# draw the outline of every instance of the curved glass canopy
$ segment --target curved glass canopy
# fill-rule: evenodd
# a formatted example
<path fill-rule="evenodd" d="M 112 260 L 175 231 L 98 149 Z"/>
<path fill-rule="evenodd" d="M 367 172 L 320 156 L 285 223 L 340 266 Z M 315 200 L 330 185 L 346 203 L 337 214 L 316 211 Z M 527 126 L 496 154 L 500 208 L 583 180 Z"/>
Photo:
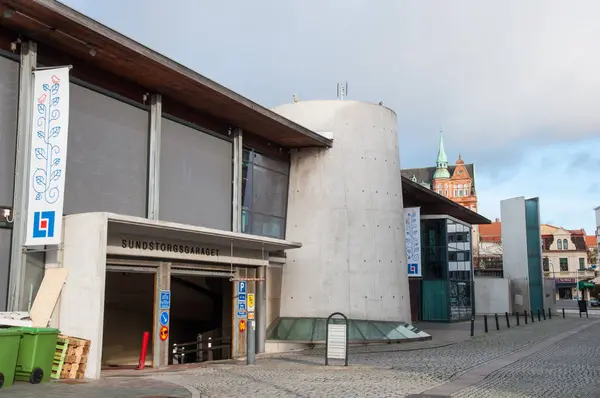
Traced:
<path fill-rule="evenodd" d="M 430 335 L 411 325 L 403 322 L 390 322 L 363 320 L 349 320 L 349 339 L 350 343 L 371 342 L 379 342 L 417 339 L 421 340 L 430 338 Z M 310 343 L 324 343 L 326 336 L 326 318 L 294 318 L 284 317 L 278 319 L 270 329 L 267 339 L 273 341 L 303 342 Z M 329 322 L 339 324 L 345 321 L 336 318 Z"/>

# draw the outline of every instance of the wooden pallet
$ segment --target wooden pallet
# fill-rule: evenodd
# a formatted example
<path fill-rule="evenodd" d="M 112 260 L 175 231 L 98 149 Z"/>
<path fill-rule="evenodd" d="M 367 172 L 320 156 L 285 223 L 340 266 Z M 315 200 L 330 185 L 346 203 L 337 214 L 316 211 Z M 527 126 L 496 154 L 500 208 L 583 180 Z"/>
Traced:
<path fill-rule="evenodd" d="M 51 377 L 53 379 L 59 379 L 62 371 L 65 360 L 66 355 L 69 347 L 69 339 L 62 338 L 58 337 L 53 363 Z"/>
<path fill-rule="evenodd" d="M 58 339 L 68 340 L 68 346 L 65 352 L 64 361 L 60 371 L 60 379 L 83 379 L 84 377 L 91 341 L 74 337 L 60 335 Z"/>

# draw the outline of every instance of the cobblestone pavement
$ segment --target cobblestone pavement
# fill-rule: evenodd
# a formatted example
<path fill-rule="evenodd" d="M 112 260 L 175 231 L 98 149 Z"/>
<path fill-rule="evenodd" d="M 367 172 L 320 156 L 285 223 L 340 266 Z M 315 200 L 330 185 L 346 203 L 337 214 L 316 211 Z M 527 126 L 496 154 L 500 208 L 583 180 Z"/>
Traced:
<path fill-rule="evenodd" d="M 548 348 L 534 353 L 492 373 L 485 379 L 458 391 L 457 397 L 546 397 L 559 396 L 582 397 L 600 397 L 600 386 L 595 380 L 600 379 L 599 353 L 594 332 L 598 329 L 599 323 L 554 344 L 548 344 L 565 333 L 586 325 L 591 325 L 599 319 L 583 319 L 573 316 L 566 319 L 558 318 L 478 336 L 455 344 L 418 350 L 406 350 L 410 345 L 359 347 L 352 352 L 349 367 L 337 366 L 323 367 L 323 351 L 319 349 L 300 353 L 275 356 L 258 360 L 256 365 L 218 364 L 175 372 L 158 372 L 141 377 L 113 378 L 80 384 L 51 383 L 42 387 L 21 383 L 5 393 L 7 397 L 80 397 L 84 398 L 109 397 L 155 398 L 162 397 L 230 397 L 234 396 L 263 397 L 404 397 L 410 394 L 418 394 L 436 387 L 443 388 L 451 382 L 456 383 L 475 369 L 481 369 L 493 361 L 499 361 L 546 344 Z"/>
<path fill-rule="evenodd" d="M 575 397 L 582 398 L 586 397 L 595 398 L 600 397 L 600 346 L 598 342 L 598 326 L 592 326 L 564 340 L 553 345 L 549 348 L 527 357 L 507 367 L 494 372 L 483 381 L 452 396 L 463 398 L 493 398 L 558 397 Z"/>
<path fill-rule="evenodd" d="M 39 385 L 32 385 L 28 383 L 20 382 L 5 390 L 0 390 L 0 397 L 21 398 L 36 398 L 40 397 L 57 398 L 169 398 L 191 398 L 193 394 L 183 387 L 163 381 L 144 378 L 111 378 L 97 381 L 71 383 L 65 382 L 52 382 Z"/>
<path fill-rule="evenodd" d="M 322 354 L 319 350 L 293 355 L 287 355 L 260 360 L 255 366 L 227 365 L 196 369 L 174 375 L 159 375 L 161 379 L 177 383 L 185 382 L 195 388 L 202 397 L 260 396 L 277 397 L 400 397 L 425 391 L 448 382 L 470 369 L 545 340 L 594 321 L 574 318 L 554 319 L 478 337 L 449 346 L 417 351 L 365 352 L 352 354 L 349 367 L 324 367 Z M 591 373 L 585 373 L 587 379 L 592 377 L 598 369 Z M 476 392 L 469 396 L 480 397 L 480 393 Z M 487 395 L 494 398 L 502 395 Z M 570 384 L 571 389 L 577 386 Z"/>

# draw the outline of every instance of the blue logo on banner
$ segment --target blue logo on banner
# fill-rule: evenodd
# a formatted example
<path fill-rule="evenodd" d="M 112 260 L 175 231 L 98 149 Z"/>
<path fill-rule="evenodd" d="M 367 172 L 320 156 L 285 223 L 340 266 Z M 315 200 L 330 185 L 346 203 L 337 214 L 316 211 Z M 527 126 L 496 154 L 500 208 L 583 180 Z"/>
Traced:
<path fill-rule="evenodd" d="M 246 294 L 244 293 L 240 293 L 239 296 L 239 301 L 246 301 Z"/>
<path fill-rule="evenodd" d="M 163 311 L 160 315 L 160 321 L 162 326 L 166 326 L 168 323 L 169 319 L 169 315 L 167 312 Z"/>
<path fill-rule="evenodd" d="M 412 263 L 414 264 L 408 264 L 408 275 L 419 275 L 419 267 L 417 263 Z"/>
<path fill-rule="evenodd" d="M 170 309 L 170 291 L 168 290 L 162 290 L 160 293 L 160 309 L 162 310 L 166 310 Z"/>
<path fill-rule="evenodd" d="M 55 223 L 55 211 L 39 211 L 34 213 L 33 238 L 50 238 L 54 237 Z"/>
<path fill-rule="evenodd" d="M 246 293 L 246 282 L 244 281 L 240 281 L 238 287 L 239 285 L 238 292 L 241 293 Z"/>

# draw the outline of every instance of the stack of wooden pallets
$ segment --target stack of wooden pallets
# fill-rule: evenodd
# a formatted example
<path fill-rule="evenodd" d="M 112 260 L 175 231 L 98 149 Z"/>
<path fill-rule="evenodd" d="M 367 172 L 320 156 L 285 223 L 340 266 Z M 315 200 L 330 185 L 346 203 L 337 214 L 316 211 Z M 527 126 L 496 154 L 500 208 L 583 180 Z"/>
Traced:
<path fill-rule="evenodd" d="M 84 377 L 91 341 L 69 336 L 59 335 L 58 337 L 54 361 L 52 377 L 56 379 L 83 379 Z"/>

